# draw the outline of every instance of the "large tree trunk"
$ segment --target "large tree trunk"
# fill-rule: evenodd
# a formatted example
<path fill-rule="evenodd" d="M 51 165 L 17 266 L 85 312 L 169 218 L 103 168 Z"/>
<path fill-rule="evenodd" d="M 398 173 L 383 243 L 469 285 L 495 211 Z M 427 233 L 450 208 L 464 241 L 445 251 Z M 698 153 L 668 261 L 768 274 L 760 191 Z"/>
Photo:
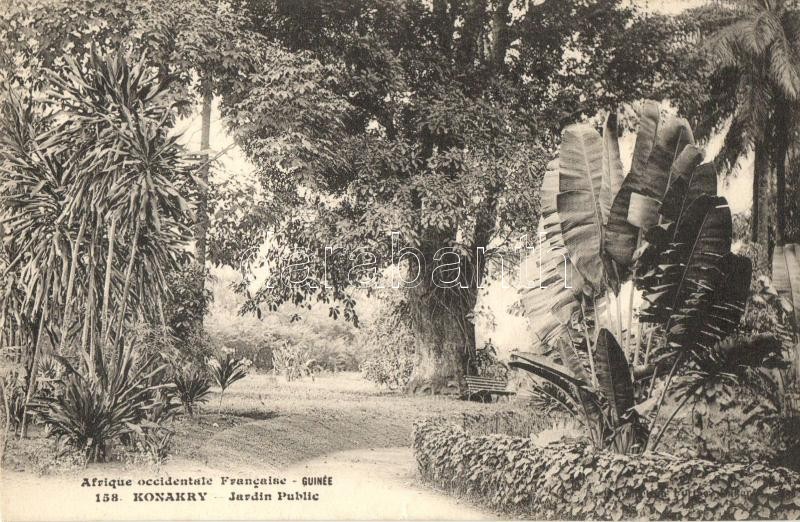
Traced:
<path fill-rule="evenodd" d="M 473 315 L 478 298 L 478 292 L 485 275 L 485 259 L 484 252 L 494 232 L 498 187 L 492 185 L 487 188 L 487 196 L 482 210 L 477 214 L 475 227 L 472 231 L 473 243 L 471 251 L 472 256 L 458 255 L 457 270 L 453 264 L 457 259 L 452 256 L 443 257 L 437 262 L 432 254 L 457 236 L 455 231 L 445 234 L 429 234 L 423 242 L 425 265 L 417 285 L 409 289 L 409 300 L 412 326 L 415 336 L 415 364 L 407 389 L 412 394 L 441 394 L 456 393 L 463 395 L 466 390 L 464 376 L 476 373 L 476 335 Z M 415 267 L 409 267 L 409 280 L 414 280 Z M 437 270 L 437 264 L 440 269 L 446 266 L 450 267 L 448 271 Z"/>
<path fill-rule="evenodd" d="M 422 252 L 416 251 L 422 259 L 422 267 L 416 280 L 416 263 L 410 263 L 408 280 L 416 282 L 409 285 L 409 307 L 415 340 L 415 365 L 406 390 L 416 394 L 455 394 L 465 391 L 464 376 L 471 372 L 470 365 L 475 353 L 475 327 L 469 317 L 474 310 L 477 299 L 478 281 L 472 260 L 464 256 L 447 255 L 438 261 L 434 261 L 434 253 L 455 237 L 455 231 L 445 232 L 428 232 L 422 240 Z"/>
<path fill-rule="evenodd" d="M 785 145 L 779 145 L 776 154 L 775 162 L 776 180 L 776 228 L 775 233 L 776 243 L 782 245 L 785 239 L 786 219 L 786 157 L 787 149 Z"/>
<path fill-rule="evenodd" d="M 775 238 L 778 245 L 800 242 L 800 189 L 798 185 L 800 178 L 796 170 L 797 162 L 797 152 L 795 148 L 790 155 L 793 120 L 796 113 L 791 109 L 791 104 L 781 99 L 781 104 L 785 109 L 776 112 L 775 153 L 774 161 L 776 176 L 776 231 Z"/>
<path fill-rule="evenodd" d="M 465 389 L 464 377 L 470 372 L 470 364 L 474 360 L 475 348 L 475 337 L 474 326 L 467 318 L 467 314 L 473 309 L 477 294 L 477 289 L 453 288 L 449 289 L 437 288 L 428 279 L 411 290 L 410 304 L 415 342 L 415 361 L 414 368 L 407 387 L 408 392 L 416 394 L 462 394 Z"/>
<path fill-rule="evenodd" d="M 466 390 L 464 376 L 475 373 L 476 337 L 473 315 L 485 269 L 485 260 L 478 247 L 486 248 L 494 234 L 499 186 L 488 186 L 484 209 L 478 213 L 474 230 L 460 230 L 468 237 L 471 232 L 475 259 L 461 256 L 458 284 L 450 287 L 433 284 L 434 259 L 431 253 L 455 240 L 458 234 L 454 230 L 449 233 L 431 233 L 422 240 L 426 267 L 421 272 L 421 283 L 410 289 L 411 320 L 415 336 L 415 365 L 407 387 L 408 392 L 432 394 L 462 393 Z M 483 19 L 489 4 L 488 0 L 470 0 L 465 8 L 461 38 L 457 51 L 461 62 L 470 63 L 476 60 L 487 61 L 496 76 L 503 72 L 506 53 L 511 40 L 509 30 L 511 0 L 499 0 L 491 11 L 491 28 L 492 46 L 489 53 L 484 53 Z M 454 9 L 448 7 L 447 0 L 433 0 L 433 15 L 438 21 L 438 42 L 444 53 L 449 55 L 453 47 Z M 433 142 L 427 142 L 424 157 L 428 156 L 433 148 Z M 446 148 L 446 144 L 438 143 L 439 148 Z"/>
<path fill-rule="evenodd" d="M 509 26 L 511 19 L 511 14 L 509 8 L 512 0 L 499 0 L 495 9 L 492 14 L 491 26 L 492 34 L 492 64 L 496 72 L 502 72 L 505 68 L 505 58 L 508 47 L 510 43 L 510 35 Z"/>

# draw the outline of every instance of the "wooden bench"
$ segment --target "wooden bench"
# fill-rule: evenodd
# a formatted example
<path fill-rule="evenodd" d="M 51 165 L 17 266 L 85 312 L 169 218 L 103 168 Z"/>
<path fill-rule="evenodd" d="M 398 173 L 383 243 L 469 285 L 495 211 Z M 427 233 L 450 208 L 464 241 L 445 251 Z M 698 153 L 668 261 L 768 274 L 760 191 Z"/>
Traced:
<path fill-rule="evenodd" d="M 480 399 L 484 402 L 491 402 L 492 395 L 503 396 L 509 396 L 516 393 L 507 389 L 508 381 L 501 378 L 496 378 L 473 376 L 465 376 L 467 387 L 467 400 L 471 400 L 475 397 Z"/>

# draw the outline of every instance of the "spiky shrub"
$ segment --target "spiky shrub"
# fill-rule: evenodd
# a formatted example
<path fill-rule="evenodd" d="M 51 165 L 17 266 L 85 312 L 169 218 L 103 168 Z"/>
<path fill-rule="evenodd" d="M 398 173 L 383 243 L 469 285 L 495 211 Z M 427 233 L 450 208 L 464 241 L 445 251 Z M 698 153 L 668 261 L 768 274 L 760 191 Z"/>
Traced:
<path fill-rule="evenodd" d="M 135 355 L 133 350 L 126 350 L 118 361 L 112 364 L 107 375 L 99 375 L 92 372 L 81 373 L 69 367 L 64 382 L 63 393 L 53 397 L 43 397 L 34 405 L 40 419 L 48 426 L 48 435 L 54 437 L 67 448 L 72 448 L 82 452 L 88 462 L 103 461 L 109 457 L 114 443 L 124 442 L 146 418 L 148 411 L 157 405 L 156 392 L 162 386 L 152 382 L 152 377 L 163 370 L 163 366 L 157 366 L 154 359 L 140 360 Z"/>
<path fill-rule="evenodd" d="M 133 433 L 132 442 L 131 446 L 140 454 L 144 455 L 148 458 L 150 462 L 159 463 L 163 462 L 168 456 L 172 443 L 175 431 L 159 423 L 144 420 L 138 424 L 132 425 Z"/>
<path fill-rule="evenodd" d="M 211 383 L 202 372 L 192 365 L 187 365 L 180 368 L 175 368 L 174 373 L 173 381 L 177 395 L 183 405 L 186 412 L 190 416 L 194 416 L 194 407 L 199 404 L 207 402 L 210 392 Z"/>
<path fill-rule="evenodd" d="M 179 269 L 189 255 L 186 247 L 191 237 L 192 207 L 183 195 L 189 196 L 193 171 L 174 127 L 176 113 L 170 88 L 145 61 L 120 52 L 103 56 L 93 51 L 83 60 L 66 57 L 64 65 L 43 73 L 42 89 L 24 95 L 9 91 L 0 101 L 0 204 L 3 210 L 4 251 L 13 254 L 14 266 L 4 267 L 3 287 L 25 289 L 27 296 L 5 291 L 0 307 L 0 325 L 6 332 L 20 332 L 24 351 L 35 368 L 44 344 L 26 325 L 35 324 L 37 317 L 47 318 L 47 331 L 58 340 L 53 351 L 67 354 L 69 349 L 96 354 L 91 364 L 95 373 L 106 373 L 105 361 L 118 357 L 124 343 L 130 338 L 131 318 L 160 323 L 168 271 Z M 31 399 L 36 389 L 37 372 L 29 373 L 25 398 Z M 74 310 L 93 310 L 78 318 Z"/>
<path fill-rule="evenodd" d="M 159 372 L 150 374 L 150 406 L 142 412 L 142 418 L 135 424 L 130 425 L 133 431 L 127 441 L 130 446 L 139 453 L 147 456 L 150 462 L 159 463 L 166 459 L 171 448 L 174 434 L 174 430 L 170 427 L 182 404 L 179 397 L 174 383 L 170 382 L 168 368 L 165 364 Z"/>
<path fill-rule="evenodd" d="M 246 377 L 251 362 L 247 359 L 235 357 L 232 353 L 227 353 L 223 359 L 212 358 L 209 362 L 209 367 L 211 375 L 214 381 L 221 389 L 219 406 L 218 411 L 221 411 L 221 405 L 223 396 L 226 389 L 236 382 Z"/>

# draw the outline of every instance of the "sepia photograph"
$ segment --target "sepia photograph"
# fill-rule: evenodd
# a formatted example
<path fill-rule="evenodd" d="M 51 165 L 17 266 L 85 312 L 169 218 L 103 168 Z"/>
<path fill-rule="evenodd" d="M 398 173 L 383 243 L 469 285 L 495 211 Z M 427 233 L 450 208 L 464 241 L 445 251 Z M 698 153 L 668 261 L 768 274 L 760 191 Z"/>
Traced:
<path fill-rule="evenodd" d="M 519 520 L 800 520 L 800 0 L 0 0 L 0 521 Z"/>

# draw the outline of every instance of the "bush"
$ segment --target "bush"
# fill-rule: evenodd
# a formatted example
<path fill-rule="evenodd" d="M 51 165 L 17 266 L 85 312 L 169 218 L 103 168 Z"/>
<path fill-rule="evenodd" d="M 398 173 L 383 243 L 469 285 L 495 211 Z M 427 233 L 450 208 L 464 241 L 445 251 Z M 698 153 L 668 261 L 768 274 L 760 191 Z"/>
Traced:
<path fill-rule="evenodd" d="M 694 458 L 699 458 L 720 463 L 744 463 L 759 462 L 785 467 L 800 472 L 800 418 L 776 416 L 761 422 L 748 422 L 747 415 L 737 406 L 725 412 L 702 415 L 694 413 L 692 422 L 676 423 L 665 437 L 664 450 L 675 455 Z"/>
<path fill-rule="evenodd" d="M 297 379 L 310 375 L 313 379 L 314 365 L 315 361 L 308 357 L 307 353 L 296 344 L 292 344 L 286 341 L 273 349 L 272 353 L 273 359 L 273 371 L 277 374 L 283 375 L 288 382 Z"/>
<path fill-rule="evenodd" d="M 187 414 L 191 417 L 194 413 L 194 407 L 201 403 L 207 402 L 211 386 L 210 382 L 203 373 L 191 364 L 188 364 L 174 369 L 173 383 L 176 389 L 177 395 L 184 407 Z"/>
<path fill-rule="evenodd" d="M 402 345 L 378 344 L 367 357 L 360 367 L 365 379 L 387 387 L 391 389 L 401 388 L 406 386 L 410 378 L 414 363 L 413 353 Z"/>
<path fill-rule="evenodd" d="M 209 363 L 210 373 L 216 384 L 221 388 L 220 401 L 220 412 L 221 406 L 222 398 L 226 389 L 234 383 L 242 379 L 247 375 L 249 366 L 252 364 L 250 360 L 236 358 L 233 354 L 227 353 L 223 359 L 212 358 Z"/>
<path fill-rule="evenodd" d="M 562 414 L 550 414 L 544 415 L 537 413 L 522 412 L 511 410 L 507 411 L 500 411 L 489 414 L 479 413 L 463 413 L 461 419 L 461 426 L 469 436 L 499 434 L 522 437 L 531 437 L 538 433 L 551 428 L 560 420 L 567 417 Z"/>
<path fill-rule="evenodd" d="M 156 424 L 147 420 L 148 411 L 157 406 L 161 396 L 155 392 L 161 387 L 150 380 L 153 376 L 159 374 L 163 368 L 156 368 L 152 359 L 142 361 L 130 350 L 125 352 L 119 363 L 112 366 L 106 378 L 90 373 L 83 375 L 72 369 L 64 379 L 63 390 L 59 394 L 40 397 L 33 406 L 39 417 L 48 426 L 48 435 L 57 438 L 58 442 L 82 452 L 87 461 L 104 461 L 109 457 L 114 443 L 132 441 L 140 424 Z"/>
<path fill-rule="evenodd" d="M 365 378 L 380 385 L 392 389 L 406 387 L 413 369 L 415 356 L 414 339 L 408 317 L 407 302 L 399 291 L 382 295 L 376 315 L 359 334 L 357 340 L 367 354 L 360 368 Z"/>
<path fill-rule="evenodd" d="M 454 493 L 480 496 L 493 508 L 520 516 L 541 519 L 753 519 L 757 518 L 796 519 L 800 514 L 800 475 L 783 468 L 772 468 L 759 464 L 731 464 L 721 465 L 698 459 L 681 459 L 660 454 L 649 454 L 633 456 L 597 451 L 585 443 L 553 444 L 542 448 L 535 446 L 531 439 L 501 435 L 470 436 L 462 428 L 436 420 L 415 423 L 413 446 L 420 473 L 427 480 Z"/>

